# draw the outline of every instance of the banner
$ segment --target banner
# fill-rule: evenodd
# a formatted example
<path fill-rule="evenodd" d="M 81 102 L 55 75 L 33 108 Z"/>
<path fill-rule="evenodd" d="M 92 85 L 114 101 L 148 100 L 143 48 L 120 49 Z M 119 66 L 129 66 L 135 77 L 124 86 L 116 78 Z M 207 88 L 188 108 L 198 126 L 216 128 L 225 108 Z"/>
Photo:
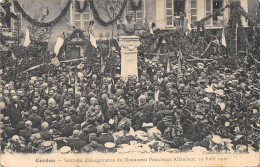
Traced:
<path fill-rule="evenodd" d="M 64 39 L 60 37 L 58 37 L 57 40 L 56 45 L 54 47 L 54 52 L 57 56 L 59 53 L 59 51 L 64 42 Z"/>
<path fill-rule="evenodd" d="M 180 76 L 182 73 L 182 64 L 183 56 L 181 51 L 178 51 L 177 55 L 178 59 L 178 78 L 180 78 Z"/>
<path fill-rule="evenodd" d="M 170 66 L 171 68 L 170 63 L 169 56 L 168 54 L 167 63 L 167 73 L 171 72 L 170 71 Z"/>
<path fill-rule="evenodd" d="M 225 36 L 224 29 L 223 27 L 222 33 L 221 42 L 223 46 L 227 47 Z"/>
<path fill-rule="evenodd" d="M 96 39 L 94 35 L 93 25 L 90 25 L 89 33 L 90 35 L 90 41 L 93 47 L 97 48 Z"/>
<path fill-rule="evenodd" d="M 31 42 L 30 38 L 29 31 L 30 30 L 26 29 L 25 34 L 25 39 L 23 45 L 24 47 L 28 47 L 29 46 Z"/>

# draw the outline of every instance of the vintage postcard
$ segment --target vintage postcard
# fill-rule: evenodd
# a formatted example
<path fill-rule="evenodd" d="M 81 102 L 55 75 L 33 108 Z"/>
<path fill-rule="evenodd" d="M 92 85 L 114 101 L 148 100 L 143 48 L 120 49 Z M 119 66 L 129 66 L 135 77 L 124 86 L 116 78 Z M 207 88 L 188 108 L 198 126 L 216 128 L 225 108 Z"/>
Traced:
<path fill-rule="evenodd" d="M 260 0 L 255 0 L 0 0 L 0 97 L 1 167 L 52 167 L 111 166 L 116 167 L 151 166 L 213 166 L 259 166 L 260 90 Z"/>

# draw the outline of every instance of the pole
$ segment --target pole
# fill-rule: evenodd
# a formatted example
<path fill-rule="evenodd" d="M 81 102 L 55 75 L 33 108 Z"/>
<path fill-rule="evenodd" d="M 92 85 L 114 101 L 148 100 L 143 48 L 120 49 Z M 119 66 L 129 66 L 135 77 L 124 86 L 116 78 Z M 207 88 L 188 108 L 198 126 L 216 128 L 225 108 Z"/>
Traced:
<path fill-rule="evenodd" d="M 238 38 L 237 40 L 238 30 L 238 24 L 236 23 L 235 37 L 235 53 L 237 64 L 238 68 L 239 67 L 239 63 L 238 54 L 238 48 L 237 50 L 238 44 L 238 40 L 237 42 Z"/>

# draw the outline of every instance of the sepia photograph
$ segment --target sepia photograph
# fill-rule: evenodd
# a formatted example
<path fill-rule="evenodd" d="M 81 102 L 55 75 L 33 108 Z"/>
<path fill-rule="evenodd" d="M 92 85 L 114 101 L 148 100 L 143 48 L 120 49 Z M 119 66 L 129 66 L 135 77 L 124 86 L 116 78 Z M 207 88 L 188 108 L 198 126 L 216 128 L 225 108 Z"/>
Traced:
<path fill-rule="evenodd" d="M 208 166 L 258 166 L 260 162 L 259 156 L 260 136 L 260 4 L 260 0 L 0 0 L 0 125 L 1 143 L 0 166 L 6 167 L 35 166 L 67 166 L 71 167 L 88 166 Z"/>

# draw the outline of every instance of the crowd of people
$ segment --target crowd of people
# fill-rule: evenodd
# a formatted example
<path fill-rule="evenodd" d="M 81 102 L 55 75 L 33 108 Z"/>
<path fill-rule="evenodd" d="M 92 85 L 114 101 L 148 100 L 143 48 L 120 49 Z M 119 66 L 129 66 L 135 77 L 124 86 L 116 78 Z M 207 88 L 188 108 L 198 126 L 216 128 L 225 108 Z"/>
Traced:
<path fill-rule="evenodd" d="M 214 61 L 197 62 L 194 66 L 184 59 L 180 68 L 172 62 L 170 72 L 166 72 L 166 65 L 160 62 L 155 62 L 145 58 L 138 76 L 128 76 L 128 80 L 123 80 L 119 73 L 113 76 L 109 74 L 101 75 L 93 73 L 82 63 L 72 69 L 64 63 L 50 73 L 39 76 L 31 76 L 28 72 L 23 76 L 24 80 L 19 82 L 1 80 L 0 87 L 1 150 L 4 152 L 41 153 L 59 152 L 63 153 L 118 152 L 129 152 L 133 151 L 144 152 L 157 152 L 166 151 L 170 152 L 198 150 L 220 152 L 236 152 L 259 151 L 259 137 L 258 133 L 260 128 L 259 109 L 260 104 L 259 97 L 259 88 L 260 74 L 255 65 L 249 67 L 235 69 L 223 66 Z"/>

